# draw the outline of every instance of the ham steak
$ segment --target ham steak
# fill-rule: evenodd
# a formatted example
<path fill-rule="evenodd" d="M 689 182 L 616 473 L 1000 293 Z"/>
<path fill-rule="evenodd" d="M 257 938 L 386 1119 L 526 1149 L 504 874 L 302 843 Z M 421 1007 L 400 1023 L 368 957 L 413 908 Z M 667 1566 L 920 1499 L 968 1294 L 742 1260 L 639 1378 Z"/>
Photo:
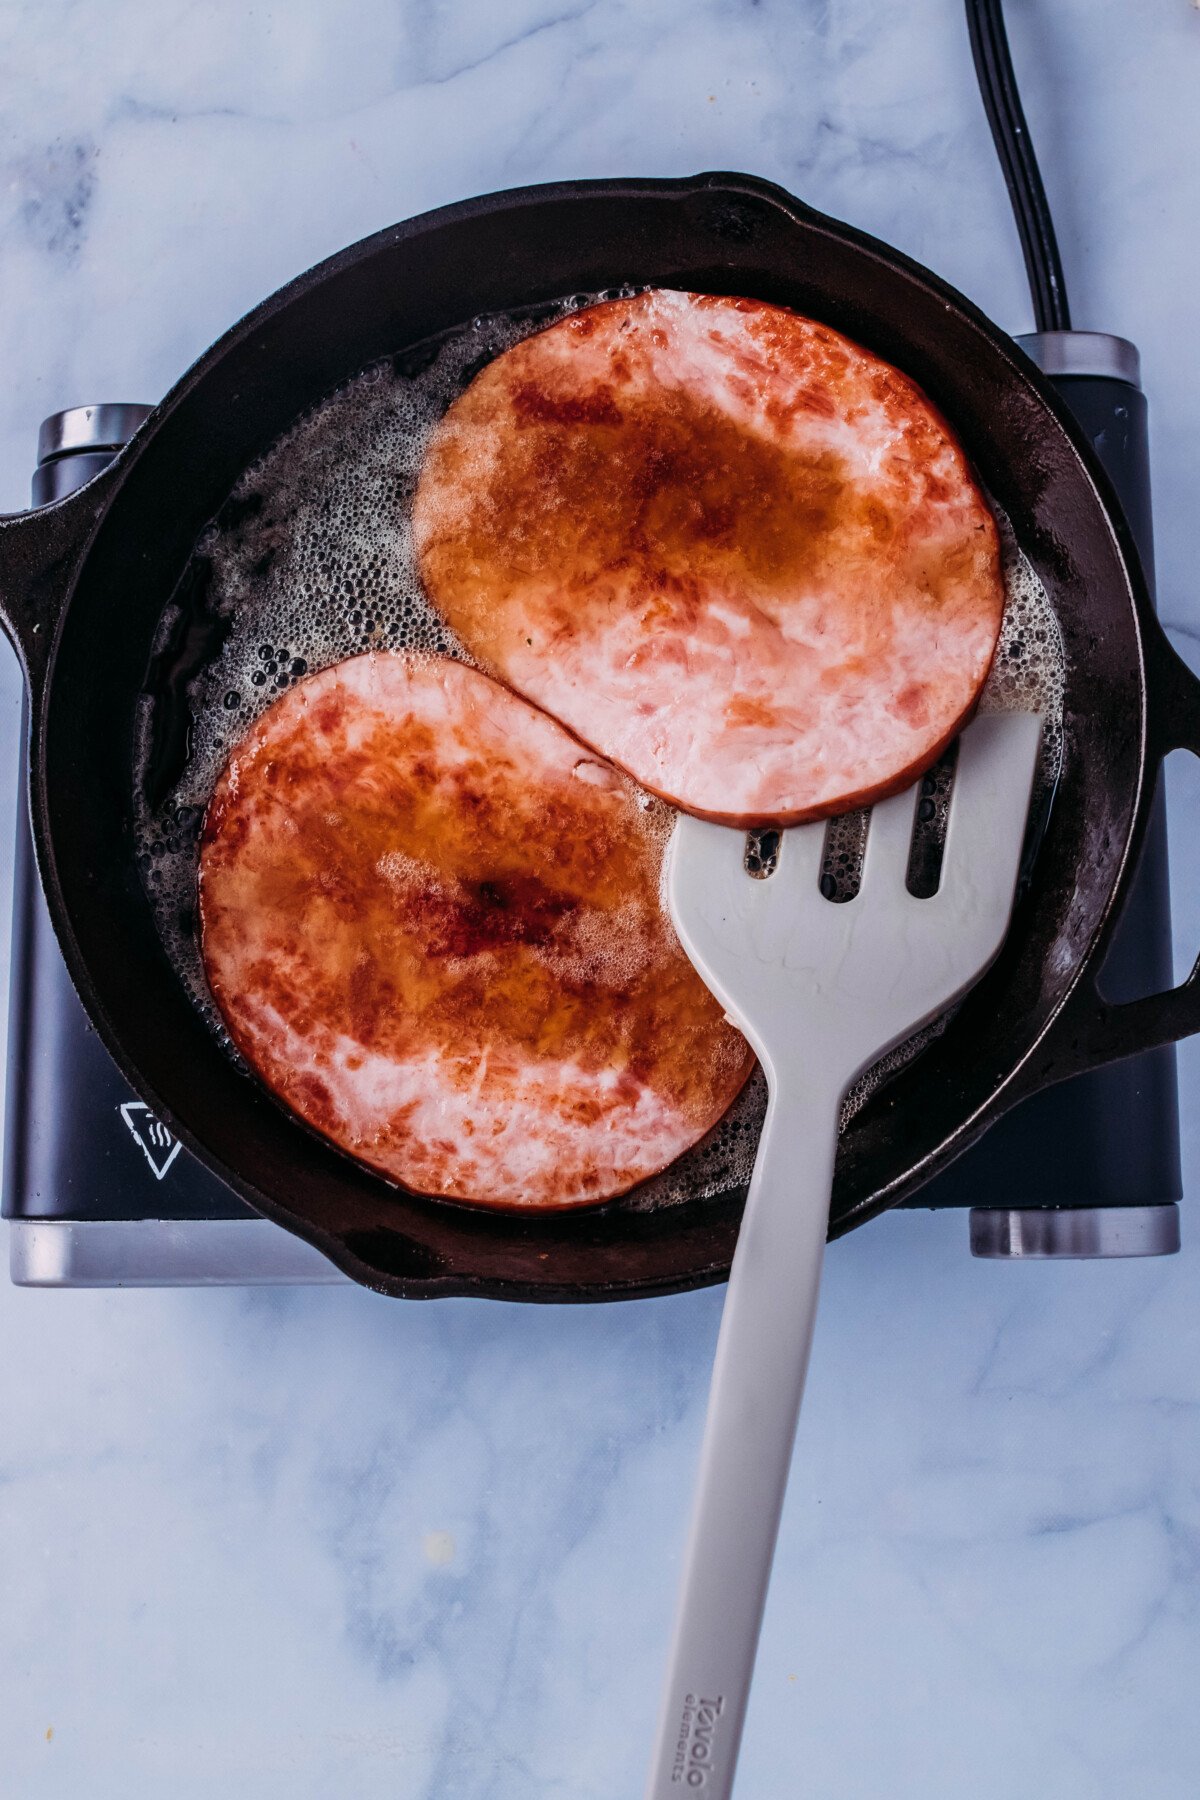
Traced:
<path fill-rule="evenodd" d="M 360 656 L 302 681 L 273 703 L 230 758 L 206 812 L 199 865 L 202 948 L 210 987 L 236 1046 L 279 1099 L 338 1147 L 413 1191 L 504 1207 L 563 1206 L 613 1197 L 668 1165 L 721 1118 L 753 1066 L 750 1052 L 687 961 L 659 901 L 663 812 L 553 721 L 477 670 L 449 660 L 384 653 Z"/>
<path fill-rule="evenodd" d="M 917 385 L 888 364 L 823 324 L 758 301 L 657 290 L 583 309 L 507 350 L 475 376 L 432 434 L 412 516 L 422 578 L 434 603 L 483 666 L 544 708 L 647 788 L 691 812 L 731 825 L 789 824 L 857 807 L 901 788 L 939 755 L 971 713 L 992 661 L 1004 603 L 996 526 L 954 434 Z"/>

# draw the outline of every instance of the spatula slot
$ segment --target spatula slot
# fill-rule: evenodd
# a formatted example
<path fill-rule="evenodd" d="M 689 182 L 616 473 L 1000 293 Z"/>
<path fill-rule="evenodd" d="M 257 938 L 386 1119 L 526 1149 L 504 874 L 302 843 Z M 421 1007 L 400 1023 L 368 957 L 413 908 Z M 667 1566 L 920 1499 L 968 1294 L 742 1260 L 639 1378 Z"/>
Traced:
<path fill-rule="evenodd" d="M 917 899 L 933 898 L 940 886 L 950 802 L 958 756 L 957 739 L 922 779 L 915 813 L 913 833 L 906 875 L 907 891 Z"/>
<path fill-rule="evenodd" d="M 832 818 L 826 827 L 819 887 L 824 898 L 838 904 L 852 900 L 860 890 L 870 813 L 868 809 Z"/>
<path fill-rule="evenodd" d="M 756 879 L 767 879 L 773 874 L 778 866 L 781 833 L 778 829 L 765 828 L 750 831 L 747 835 L 744 863 L 747 874 Z"/>

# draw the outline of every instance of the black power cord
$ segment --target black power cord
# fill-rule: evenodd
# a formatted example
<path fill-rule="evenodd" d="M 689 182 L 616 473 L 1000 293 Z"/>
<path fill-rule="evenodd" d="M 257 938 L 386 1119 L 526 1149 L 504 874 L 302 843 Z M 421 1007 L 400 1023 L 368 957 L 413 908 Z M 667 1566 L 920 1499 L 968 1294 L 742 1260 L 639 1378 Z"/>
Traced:
<path fill-rule="evenodd" d="M 1005 28 L 1001 0 L 966 0 L 966 14 L 973 56 L 983 102 L 1012 203 L 1027 270 L 1038 332 L 1072 329 L 1063 271 L 1049 207 L 1019 96 Z"/>

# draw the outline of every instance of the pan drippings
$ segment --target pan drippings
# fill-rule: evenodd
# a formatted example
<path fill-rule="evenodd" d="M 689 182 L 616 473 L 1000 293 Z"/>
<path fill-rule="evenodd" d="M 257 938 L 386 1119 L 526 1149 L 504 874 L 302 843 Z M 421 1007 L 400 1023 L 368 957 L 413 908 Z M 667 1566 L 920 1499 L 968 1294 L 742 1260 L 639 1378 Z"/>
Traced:
<path fill-rule="evenodd" d="M 579 295 L 520 317 L 486 318 L 359 376 L 299 421 L 240 481 L 199 542 L 160 625 L 138 725 L 135 795 L 138 862 L 164 945 L 192 1000 L 235 1058 L 207 985 L 195 929 L 197 842 L 202 815 L 221 769 L 252 723 L 281 692 L 304 675 L 373 648 L 470 659 L 423 594 L 412 555 L 409 510 L 430 431 L 481 366 L 531 332 L 609 293 Z M 984 710 L 1041 710 L 1047 721 L 1032 821 L 1044 820 L 1060 760 L 1064 663 L 1058 626 L 1044 588 L 1000 517 L 1007 599 L 998 654 L 981 703 Z M 721 1124 L 677 1163 L 620 1204 L 643 1210 L 703 1197 L 746 1183 L 753 1167 L 766 1087 L 757 1073 Z M 847 898 L 855 885 L 864 835 L 862 814 L 830 825 L 823 887 L 830 899 Z M 918 1052 L 938 1026 L 882 1059 L 846 1096 L 843 1125 L 885 1075 Z M 670 810 L 653 800 L 664 835 L 669 831 Z"/>

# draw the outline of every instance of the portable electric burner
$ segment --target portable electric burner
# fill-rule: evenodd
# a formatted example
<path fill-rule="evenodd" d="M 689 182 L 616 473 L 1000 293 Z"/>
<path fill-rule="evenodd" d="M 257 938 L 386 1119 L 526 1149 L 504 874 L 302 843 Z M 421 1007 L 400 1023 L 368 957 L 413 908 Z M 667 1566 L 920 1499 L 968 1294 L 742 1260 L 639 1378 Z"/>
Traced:
<path fill-rule="evenodd" d="M 346 1279 L 318 1250 L 255 1213 L 189 1155 L 122 1079 L 84 1012 L 60 954 L 36 871 L 23 798 L 17 826 L 3 1215 L 10 1221 L 11 1275 L 18 1284 L 50 1286 L 175 1285 L 332 1282 Z M 1165 1254 L 1178 1249 L 1180 1182 L 1175 1050 L 1166 1046 L 1079 1076 L 1027 1099 L 906 1205 L 969 1208 L 971 1250 L 988 1257 L 1094 1257 Z M 976 0 L 967 7 L 981 87 L 1013 200 L 1032 286 L 1038 331 L 1017 341 L 1058 390 L 1091 441 L 1132 531 L 1148 578 L 1153 577 L 1146 407 L 1135 346 L 1116 336 L 1072 331 L 1050 218 L 1016 92 L 997 4 Z M 1104 970 L 1104 996 L 1116 1003 L 1172 987 L 1165 814 L 1160 792 L 1135 882 Z M 33 506 L 60 499 L 98 474 L 150 413 L 149 407 L 103 403 L 54 414 L 40 428 Z M 26 787 L 23 744 L 20 790 Z"/>

